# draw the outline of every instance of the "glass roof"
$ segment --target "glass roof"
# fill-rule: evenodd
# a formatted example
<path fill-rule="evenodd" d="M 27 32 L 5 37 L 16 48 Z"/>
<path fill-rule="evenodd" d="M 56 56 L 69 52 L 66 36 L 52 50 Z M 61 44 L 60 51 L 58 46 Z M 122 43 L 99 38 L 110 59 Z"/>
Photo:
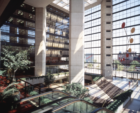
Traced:
<path fill-rule="evenodd" d="M 69 11 L 69 0 L 54 0 L 53 3 Z M 84 4 L 85 8 L 86 7 L 91 4 L 95 2 L 97 0 L 84 0 L 85 3 Z"/>

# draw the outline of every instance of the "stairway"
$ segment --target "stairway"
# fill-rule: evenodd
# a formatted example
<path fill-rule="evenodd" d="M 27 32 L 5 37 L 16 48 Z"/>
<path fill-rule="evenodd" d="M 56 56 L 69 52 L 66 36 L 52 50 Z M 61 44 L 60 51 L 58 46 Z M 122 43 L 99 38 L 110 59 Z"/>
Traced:
<path fill-rule="evenodd" d="M 102 88 L 100 89 L 103 90 L 109 97 L 113 99 L 115 96 L 123 92 L 124 92 L 124 91 L 115 85 L 110 82 L 112 81 L 108 81 L 105 77 L 104 79 L 98 82 L 95 83 L 99 86 L 98 87 Z"/>

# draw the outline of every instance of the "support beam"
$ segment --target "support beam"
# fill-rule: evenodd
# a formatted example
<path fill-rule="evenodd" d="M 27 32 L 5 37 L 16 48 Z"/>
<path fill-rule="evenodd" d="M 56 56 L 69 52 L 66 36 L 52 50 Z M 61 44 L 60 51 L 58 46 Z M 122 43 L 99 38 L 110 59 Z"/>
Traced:
<path fill-rule="evenodd" d="M 35 76 L 40 76 L 45 75 L 46 71 L 46 9 L 45 7 L 43 8 L 36 8 L 36 24 L 35 33 L 36 31 L 35 42 L 36 42 L 35 45 Z"/>
<path fill-rule="evenodd" d="M 69 74 L 70 72 L 69 78 L 70 76 L 69 81 L 71 83 L 82 83 L 80 84 L 84 85 L 84 0 L 70 0 L 70 26 L 69 31 L 70 29 L 69 38 L 69 42 L 70 40 L 69 47 Z"/>
<path fill-rule="evenodd" d="M 102 74 L 105 78 L 110 79 L 112 79 L 112 70 L 113 72 L 112 67 L 112 0 L 103 0 L 101 4 L 101 66 Z"/>

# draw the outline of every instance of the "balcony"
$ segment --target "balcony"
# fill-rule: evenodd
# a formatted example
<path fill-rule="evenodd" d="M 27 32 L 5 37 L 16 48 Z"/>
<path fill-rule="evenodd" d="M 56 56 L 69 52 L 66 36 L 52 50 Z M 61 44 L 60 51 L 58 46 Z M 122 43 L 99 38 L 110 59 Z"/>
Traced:
<path fill-rule="evenodd" d="M 18 42 L 12 41 L 14 42 L 9 41 L 11 42 L 4 40 L 2 40 L 1 43 L 1 45 L 16 46 L 28 47 L 36 45 L 33 43 L 32 44 L 30 43 Z"/>
<path fill-rule="evenodd" d="M 49 61 L 45 64 L 48 65 L 68 65 L 69 63 L 69 61 L 57 61 L 49 62 Z"/>

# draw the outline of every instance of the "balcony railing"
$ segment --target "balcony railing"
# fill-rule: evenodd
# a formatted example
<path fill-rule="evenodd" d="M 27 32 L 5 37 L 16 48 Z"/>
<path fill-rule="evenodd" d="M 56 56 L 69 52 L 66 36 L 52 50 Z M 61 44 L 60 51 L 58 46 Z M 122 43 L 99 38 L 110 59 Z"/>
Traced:
<path fill-rule="evenodd" d="M 7 45 L 11 45 L 24 46 L 35 46 L 35 43 L 31 43 L 21 42 L 12 41 L 6 40 L 1 40 L 1 44 L 4 45 L 4 44 Z"/>
<path fill-rule="evenodd" d="M 69 61 L 56 61 L 52 62 L 47 62 L 46 65 L 68 65 L 69 63 Z"/>

